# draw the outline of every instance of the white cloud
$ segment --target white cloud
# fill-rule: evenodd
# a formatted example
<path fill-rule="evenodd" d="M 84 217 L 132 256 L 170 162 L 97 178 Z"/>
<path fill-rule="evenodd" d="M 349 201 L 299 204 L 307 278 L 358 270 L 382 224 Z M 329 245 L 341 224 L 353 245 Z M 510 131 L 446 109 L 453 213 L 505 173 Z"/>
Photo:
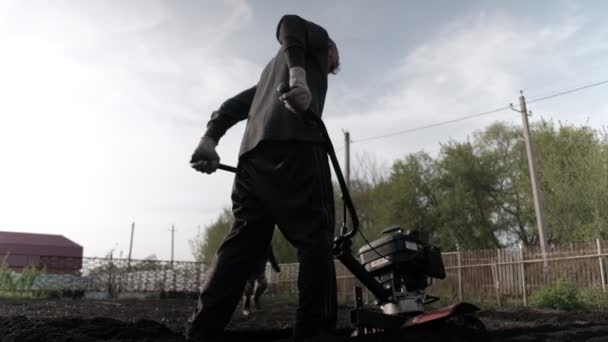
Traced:
<path fill-rule="evenodd" d="M 354 140 L 432 124 L 505 106 L 512 102 L 517 102 L 518 90 L 524 89 L 535 95 L 545 94 L 571 86 L 582 78 L 594 75 L 586 66 L 601 62 L 598 51 L 608 52 L 606 46 L 600 48 L 590 40 L 605 35 L 606 29 L 591 33 L 582 32 L 588 22 L 577 16 L 562 16 L 548 23 L 523 22 L 505 14 L 495 13 L 480 13 L 451 23 L 424 44 L 416 47 L 404 58 L 398 68 L 385 69 L 385 78 L 392 80 L 390 84 L 375 94 L 368 95 L 368 107 L 347 107 L 348 97 L 337 98 L 341 111 L 352 114 L 344 119 L 335 117 L 336 125 L 350 130 Z M 422 149 L 434 153 L 438 151 L 440 142 L 446 142 L 451 139 L 462 140 L 497 119 L 519 124 L 519 116 L 515 112 L 507 111 L 494 115 L 374 141 L 353 145 L 353 152 L 371 152 L 388 161 Z M 540 115 L 568 115 L 565 108 L 547 113 L 540 104 L 534 104 Z M 334 139 L 340 139 L 338 131 L 334 130 Z"/>
<path fill-rule="evenodd" d="M 205 12 L 204 5 L 185 8 L 165 2 L 128 3 L 118 2 L 108 6 L 100 2 L 59 4 L 54 8 L 12 6 L 12 22 L 2 22 L 3 34 L 0 92 L 1 96 L 0 153 L 4 158 L 0 185 L 1 229 L 63 233 L 84 244 L 86 255 L 100 255 L 118 243 L 118 248 L 126 249 L 130 220 L 141 221 L 149 228 L 145 244 L 135 255 L 140 257 L 161 250 L 160 257 L 168 257 L 165 228 L 172 223 L 179 225 L 177 258 L 190 258 L 186 240 L 194 236 L 197 224 L 210 221 L 228 201 L 231 181 L 229 174 L 205 177 L 190 169 L 187 162 L 211 112 L 226 98 L 256 82 L 261 67 L 243 58 L 229 56 L 231 37 L 251 21 L 251 11 L 245 2 L 229 1 L 224 4 L 214 3 L 213 11 Z M 228 160 L 236 160 L 236 150 L 225 153 Z M 226 140 L 236 139 L 237 128 Z M 184 15 L 189 10 L 197 12 L 195 16 Z"/>

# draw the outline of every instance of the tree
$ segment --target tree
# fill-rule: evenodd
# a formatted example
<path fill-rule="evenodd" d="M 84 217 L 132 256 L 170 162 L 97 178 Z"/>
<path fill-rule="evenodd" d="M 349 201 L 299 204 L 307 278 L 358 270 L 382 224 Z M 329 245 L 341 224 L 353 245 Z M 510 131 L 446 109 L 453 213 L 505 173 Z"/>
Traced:
<path fill-rule="evenodd" d="M 272 242 L 272 246 L 274 254 L 276 258 L 279 263 L 297 263 L 297 252 L 295 248 L 290 244 L 280 231 L 279 229 L 275 228 Z"/>
<path fill-rule="evenodd" d="M 518 127 L 501 123 L 495 123 L 475 135 L 475 146 L 479 153 L 485 155 L 494 155 L 495 169 L 499 180 L 496 191 L 489 193 L 497 205 L 496 210 L 496 219 L 502 221 L 501 225 L 505 230 L 499 233 L 503 244 L 509 245 L 520 241 L 526 246 L 538 244 L 538 238 L 532 201 L 531 189 L 523 136 L 521 129 Z"/>
<path fill-rule="evenodd" d="M 570 125 L 560 125 L 557 129 L 553 123 L 543 121 L 535 129 L 534 141 L 537 154 L 541 184 L 544 200 L 545 217 L 548 241 L 556 243 L 578 240 L 587 240 L 601 236 L 607 236 L 608 230 L 608 217 L 606 213 L 608 206 L 608 187 L 607 183 L 608 165 L 606 156 L 607 142 L 605 133 L 586 127 L 577 127 Z"/>
<path fill-rule="evenodd" d="M 204 235 L 197 235 L 194 239 L 190 241 L 191 250 L 196 261 L 201 262 L 207 265 L 210 265 L 219 247 L 227 234 L 228 234 L 233 217 L 231 212 L 229 209 L 225 208 L 218 217 L 212 224 L 205 226 Z"/>
<path fill-rule="evenodd" d="M 423 152 L 411 154 L 402 160 L 398 160 L 393 164 L 388 182 L 378 190 L 385 193 L 384 198 L 385 207 L 387 211 L 384 224 L 388 226 L 398 224 L 407 230 L 417 230 L 423 236 L 435 243 L 439 242 L 440 238 L 437 228 L 438 224 L 438 203 L 436 195 L 437 175 L 435 163 L 429 155 Z"/>
<path fill-rule="evenodd" d="M 498 235 L 502 228 L 499 221 L 494 216 L 497 204 L 492 195 L 497 192 L 500 181 L 496 167 L 494 154 L 478 154 L 471 143 L 460 143 L 452 142 L 442 146 L 441 159 L 437 162 L 438 170 L 438 200 L 441 230 L 443 236 L 450 235 L 464 248 L 495 248 L 500 246 Z"/>

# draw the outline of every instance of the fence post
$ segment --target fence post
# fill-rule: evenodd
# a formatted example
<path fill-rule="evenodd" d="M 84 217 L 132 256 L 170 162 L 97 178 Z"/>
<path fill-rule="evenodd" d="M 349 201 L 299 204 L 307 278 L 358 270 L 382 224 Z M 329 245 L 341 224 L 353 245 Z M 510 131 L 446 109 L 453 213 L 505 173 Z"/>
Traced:
<path fill-rule="evenodd" d="M 519 244 L 520 258 L 520 274 L 522 290 L 524 307 L 527 307 L 527 295 L 526 284 L 525 269 L 525 265 L 523 251 L 523 247 L 521 243 Z"/>
<path fill-rule="evenodd" d="M 458 243 L 457 246 L 457 257 L 458 277 L 458 291 L 459 301 L 463 302 L 463 296 L 462 277 L 462 266 L 461 253 Z"/>
<path fill-rule="evenodd" d="M 177 288 L 177 273 L 175 267 L 175 262 L 172 262 L 171 266 L 172 276 L 172 287 L 174 292 L 179 292 Z M 179 267 L 178 268 L 179 270 Z"/>
<path fill-rule="evenodd" d="M 606 285 L 604 267 L 602 253 L 601 243 L 599 239 L 600 238 L 596 238 L 596 242 L 598 258 L 600 271 L 600 275 L 602 290 L 604 292 L 606 292 Z"/>
<path fill-rule="evenodd" d="M 495 264 L 492 264 L 492 273 L 494 280 L 495 293 L 498 307 L 501 307 L 500 294 L 500 285 L 498 277 L 498 268 L 497 263 L 493 263 Z"/>
<path fill-rule="evenodd" d="M 167 279 L 167 266 L 164 261 L 162 265 L 163 272 L 162 287 L 161 291 L 166 295 L 167 293 L 168 292 L 166 283 Z"/>
<path fill-rule="evenodd" d="M 115 277 L 114 266 L 113 251 L 110 255 L 109 271 L 108 278 L 108 294 L 110 298 L 114 299 L 115 297 L 115 291 L 116 291 L 115 287 L 116 283 L 115 282 Z"/>
<path fill-rule="evenodd" d="M 201 270 L 202 264 L 198 264 L 197 262 L 196 267 L 196 275 L 195 290 L 192 292 L 196 293 L 200 292 L 198 291 L 201 285 Z"/>

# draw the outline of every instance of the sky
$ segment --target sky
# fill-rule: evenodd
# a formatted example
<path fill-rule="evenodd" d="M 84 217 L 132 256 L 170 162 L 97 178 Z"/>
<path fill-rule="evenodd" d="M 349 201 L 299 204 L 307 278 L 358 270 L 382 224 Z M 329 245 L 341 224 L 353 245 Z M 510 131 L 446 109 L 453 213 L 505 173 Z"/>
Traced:
<path fill-rule="evenodd" d="M 477 118 L 378 139 L 358 141 L 491 110 L 517 103 L 520 89 L 531 99 L 608 79 L 608 24 L 605 19 L 608 3 L 601 1 L 341 1 L 143 1 L 38 1 L 0 0 L 0 231 L 61 234 L 84 246 L 84 256 L 127 255 L 131 223 L 136 222 L 132 258 L 143 258 L 153 254 L 162 260 L 171 258 L 171 225 L 175 226 L 175 260 L 193 260 L 189 242 L 229 206 L 233 175 L 221 171 L 207 176 L 190 169 L 188 161 L 212 113 L 224 100 L 257 83 L 261 70 L 279 47 L 275 37 L 276 24 L 283 14 L 297 14 L 326 28 L 340 50 L 342 71 L 330 77 L 324 119 L 338 152 L 342 154 L 343 130 L 351 131 L 353 161 L 369 158 L 387 169 L 393 161 L 420 150 L 436 155 L 442 143 L 452 140 L 463 141 L 496 120 L 521 125 L 521 115 L 509 110 Z M 532 123 L 544 119 L 599 128 L 608 126 L 608 84 L 529 105 Z M 218 149 L 223 163 L 235 165 L 246 121 L 235 125 L 221 140 Z"/>

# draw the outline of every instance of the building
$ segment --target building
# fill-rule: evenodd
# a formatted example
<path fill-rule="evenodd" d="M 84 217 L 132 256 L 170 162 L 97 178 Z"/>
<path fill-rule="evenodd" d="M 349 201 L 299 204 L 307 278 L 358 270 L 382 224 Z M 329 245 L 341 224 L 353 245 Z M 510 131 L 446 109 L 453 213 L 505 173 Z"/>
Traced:
<path fill-rule="evenodd" d="M 0 231 L 0 257 L 3 264 L 7 266 L 12 270 L 19 272 L 25 267 L 32 265 L 38 267 L 45 267 L 47 273 L 78 273 L 82 267 L 83 247 L 76 243 L 61 235 L 41 234 L 10 232 Z"/>

